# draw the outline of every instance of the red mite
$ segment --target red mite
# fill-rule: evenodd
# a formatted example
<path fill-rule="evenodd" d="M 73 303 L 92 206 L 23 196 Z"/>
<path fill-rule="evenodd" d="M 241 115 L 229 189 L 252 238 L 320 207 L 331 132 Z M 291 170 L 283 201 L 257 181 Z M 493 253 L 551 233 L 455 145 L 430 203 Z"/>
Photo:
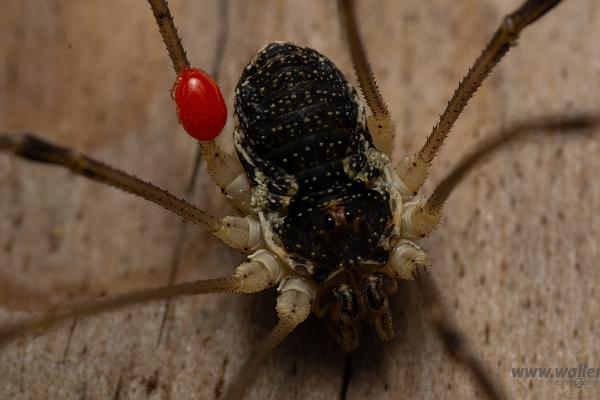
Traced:
<path fill-rule="evenodd" d="M 189 135 L 201 141 L 208 141 L 217 137 L 222 130 L 226 122 L 227 116 L 227 109 L 223 97 L 217 84 L 207 73 L 199 69 L 193 68 L 188 68 L 181 71 L 178 76 L 176 81 L 171 90 L 172 96 L 176 103 L 179 121 Z"/>

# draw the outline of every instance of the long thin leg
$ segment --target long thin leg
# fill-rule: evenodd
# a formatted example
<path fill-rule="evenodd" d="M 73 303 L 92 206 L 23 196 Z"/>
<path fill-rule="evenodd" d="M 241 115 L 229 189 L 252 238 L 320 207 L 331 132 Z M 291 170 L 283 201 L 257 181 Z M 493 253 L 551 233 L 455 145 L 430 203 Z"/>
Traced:
<path fill-rule="evenodd" d="M 215 140 L 204 142 L 199 142 L 203 156 L 207 163 L 209 173 L 214 181 L 224 192 L 235 191 L 242 191 L 246 196 L 249 191 L 249 185 L 242 185 L 241 190 L 239 184 L 234 188 L 229 188 L 229 185 L 240 180 L 245 177 L 243 170 L 237 157 L 230 155 L 225 152 L 216 144 Z M 188 59 L 174 24 L 173 19 L 168 6 L 166 0 L 148 0 L 151 7 L 164 42 L 171 58 L 175 72 L 179 74 L 182 70 L 190 67 L 190 63 Z M 241 203 L 245 198 L 239 200 L 234 197 L 234 203 Z"/>
<path fill-rule="evenodd" d="M 460 331 L 448 317 L 448 313 L 442 299 L 438 289 L 424 267 L 417 268 L 415 279 L 418 284 L 424 303 L 425 308 L 428 314 L 432 324 L 437 331 L 442 342 L 449 354 L 458 362 L 462 364 L 470 370 L 474 377 L 489 399 L 494 400 L 504 399 L 505 397 L 502 391 L 494 381 L 478 358 L 469 347 Z"/>
<path fill-rule="evenodd" d="M 340 14 L 342 23 L 345 27 L 353 64 L 358 78 L 361 90 L 372 113 L 368 121 L 369 129 L 372 135 L 376 147 L 381 151 L 391 157 L 393 152 L 394 132 L 394 126 L 386 104 L 379 90 L 370 64 L 367 57 L 366 52 L 361 39 L 358 27 L 353 0 L 340 0 Z"/>
<path fill-rule="evenodd" d="M 110 185 L 148 200 L 180 216 L 185 220 L 206 229 L 226 244 L 234 248 L 242 250 L 247 249 L 249 242 L 249 223 L 246 219 L 237 217 L 227 217 L 219 219 L 209 215 L 183 200 L 176 197 L 164 190 L 72 150 L 57 146 L 30 134 L 0 134 L 0 151 L 5 151 L 26 159 L 39 162 L 59 165 L 68 169 L 74 173 L 102 183 Z"/>
<path fill-rule="evenodd" d="M 223 0 L 218 2 L 218 11 L 216 17 L 218 21 L 218 28 L 215 52 L 211 68 L 210 73 L 217 82 L 219 75 L 223 58 L 229 30 L 229 25 L 228 20 L 230 5 L 229 0 Z M 180 224 L 176 241 L 173 249 L 172 260 L 167 283 L 169 285 L 174 284 L 178 274 L 184 245 L 188 236 L 189 228 L 187 224 Z M 202 157 L 201 148 L 197 146 L 192 172 L 185 190 L 185 198 L 190 199 L 195 195 Z M 161 342 L 171 310 L 171 301 L 167 300 L 164 305 L 163 314 L 157 341 L 157 345 Z"/>
<path fill-rule="evenodd" d="M 190 63 L 188 59 L 175 25 L 166 0 L 148 0 L 156 20 L 160 32 L 162 36 L 173 65 L 176 74 L 179 74 L 182 70 L 190 67 Z"/>
<path fill-rule="evenodd" d="M 246 362 L 233 382 L 224 398 L 228 400 L 240 400 L 249 384 L 253 381 L 259 368 L 264 362 L 267 356 L 301 323 L 307 318 L 310 312 L 310 299 L 303 293 L 296 290 L 282 291 L 278 298 L 277 307 L 279 320 L 276 325 L 263 340 L 252 356 Z"/>
<path fill-rule="evenodd" d="M 36 331 L 45 330 L 65 320 L 90 316 L 128 306 L 176 297 L 210 293 L 223 293 L 227 292 L 250 293 L 261 291 L 276 284 L 269 269 L 262 263 L 258 261 L 252 261 L 239 265 L 232 276 L 184 283 L 158 288 L 147 289 L 110 298 L 74 305 L 59 311 L 6 326 L 0 328 L 0 346 L 15 338 Z"/>
<path fill-rule="evenodd" d="M 473 167 L 485 157 L 499 149 L 502 146 L 512 141 L 517 139 L 526 133 L 537 132 L 542 133 L 549 133 L 571 129 L 583 130 L 591 128 L 600 124 L 600 115 L 588 115 L 570 116 L 551 117 L 541 118 L 516 124 L 504 131 L 496 135 L 490 137 L 481 143 L 470 153 L 465 156 L 443 180 L 438 185 L 430 196 L 424 208 L 428 213 L 437 213 L 441 212 L 445 201 L 456 187 Z"/>
<path fill-rule="evenodd" d="M 539 118 L 515 124 L 508 128 L 488 138 L 476 146 L 472 151 L 465 155 L 453 169 L 437 186 L 429 197 L 421 200 L 415 204 L 410 212 L 411 217 L 406 219 L 406 229 L 417 237 L 426 236 L 434 229 L 441 216 L 444 203 L 453 191 L 470 171 L 483 159 L 501 148 L 505 145 L 521 138 L 526 134 L 535 133 L 551 134 L 568 130 L 574 130 L 581 131 L 600 126 L 600 114 L 552 116 Z"/>
<path fill-rule="evenodd" d="M 420 149 L 418 153 L 404 158 L 396 168 L 398 175 L 415 195 L 426 179 L 429 166 L 458 117 L 480 85 L 511 47 L 515 45 L 521 31 L 527 26 L 533 23 L 558 4 L 562 0 L 527 0 L 514 12 L 506 16 L 491 40 L 460 83 L 449 102 L 438 122 L 434 127 L 424 146 Z"/>

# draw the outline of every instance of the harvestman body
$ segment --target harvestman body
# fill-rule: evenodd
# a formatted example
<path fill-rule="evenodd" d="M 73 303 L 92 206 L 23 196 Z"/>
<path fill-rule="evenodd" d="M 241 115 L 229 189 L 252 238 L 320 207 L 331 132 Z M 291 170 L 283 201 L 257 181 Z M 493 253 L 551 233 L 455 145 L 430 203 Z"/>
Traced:
<path fill-rule="evenodd" d="M 462 340 L 456 328 L 445 315 L 436 289 L 426 275 L 427 254 L 413 242 L 431 233 L 439 221 L 444 202 L 462 177 L 484 156 L 525 131 L 590 127 L 599 121 L 596 116 L 544 119 L 514 127 L 486 142 L 462 160 L 428 197 L 415 197 L 427 177 L 428 167 L 469 98 L 514 42 L 522 30 L 558 4 L 560 0 L 528 0 L 505 20 L 462 82 L 421 150 L 393 166 L 391 159 L 394 131 L 390 116 L 378 90 L 361 43 L 351 1 L 341 1 L 341 15 L 348 34 L 352 58 L 370 114 L 365 111 L 356 92 L 330 60 L 314 50 L 287 43 L 268 44 L 245 69 L 236 88 L 234 140 L 238 158 L 224 153 L 212 140 L 199 143 L 212 178 L 245 217 L 213 218 L 195 207 L 154 186 L 70 150 L 46 142 L 32 135 L 0 134 L 0 149 L 36 161 L 63 165 L 74 172 L 141 196 L 208 230 L 229 246 L 248 253 L 248 261 L 238 266 L 232 276 L 151 289 L 111 299 L 73 306 L 64 311 L 0 328 L 0 343 L 22 334 L 51 326 L 62 320 L 106 311 L 126 305 L 183 295 L 220 292 L 252 293 L 278 286 L 277 311 L 279 321 L 233 383 L 226 398 L 239 398 L 267 354 L 312 312 L 325 320 L 329 330 L 345 350 L 352 351 L 358 346 L 362 321 L 372 325 L 378 337 L 386 342 L 395 336 L 388 299 L 398 291 L 397 279 L 417 280 L 434 324 L 451 355 L 469 367 L 490 399 L 504 397 Z M 189 66 L 165 1 L 149 1 L 177 72 L 185 71 Z"/>

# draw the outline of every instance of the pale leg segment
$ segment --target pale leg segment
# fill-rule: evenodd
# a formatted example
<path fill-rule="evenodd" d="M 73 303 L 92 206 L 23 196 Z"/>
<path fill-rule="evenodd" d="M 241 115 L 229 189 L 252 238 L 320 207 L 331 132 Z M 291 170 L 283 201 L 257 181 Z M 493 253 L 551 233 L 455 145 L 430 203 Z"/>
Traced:
<path fill-rule="evenodd" d="M 222 191 L 238 210 L 246 214 L 250 213 L 250 208 L 251 186 L 237 157 L 229 154 L 220 149 L 214 140 L 207 142 L 201 142 L 200 144 L 203 157 L 207 164 L 207 168 L 210 175 L 214 182 L 220 187 Z"/>
<path fill-rule="evenodd" d="M 306 320 L 311 311 L 311 303 L 315 297 L 316 291 L 308 282 L 301 278 L 292 278 L 283 281 L 279 289 L 280 294 L 277 299 L 277 311 L 279 320 L 275 327 L 268 333 L 252 356 L 248 359 L 231 385 L 228 392 L 224 398 L 230 400 L 237 400 L 241 399 L 247 387 L 254 379 L 259 368 L 263 365 L 266 358 L 299 324 Z"/>
<path fill-rule="evenodd" d="M 429 261 L 427 253 L 415 243 L 409 240 L 401 239 L 391 252 L 388 263 L 384 267 L 383 271 L 388 277 L 404 280 L 413 280 L 417 269 L 422 268 L 426 269 L 429 268 Z"/>

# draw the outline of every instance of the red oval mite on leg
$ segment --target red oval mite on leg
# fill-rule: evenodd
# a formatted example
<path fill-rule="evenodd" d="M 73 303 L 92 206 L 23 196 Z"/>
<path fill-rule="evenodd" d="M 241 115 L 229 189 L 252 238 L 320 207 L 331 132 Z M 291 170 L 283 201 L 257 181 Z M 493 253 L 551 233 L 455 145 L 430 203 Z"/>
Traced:
<path fill-rule="evenodd" d="M 176 103 L 179 121 L 189 135 L 201 141 L 208 141 L 217 137 L 224 127 L 227 117 L 227 109 L 223 97 L 217 84 L 207 73 L 199 69 L 193 68 L 181 70 L 171 91 L 173 97 Z"/>

